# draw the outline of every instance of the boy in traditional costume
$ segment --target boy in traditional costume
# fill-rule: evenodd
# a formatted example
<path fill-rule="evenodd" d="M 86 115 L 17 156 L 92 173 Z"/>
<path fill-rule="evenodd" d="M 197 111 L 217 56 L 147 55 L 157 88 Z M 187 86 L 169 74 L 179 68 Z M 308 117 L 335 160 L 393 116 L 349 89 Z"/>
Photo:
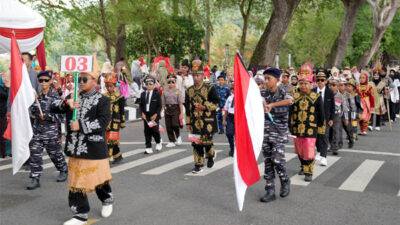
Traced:
<path fill-rule="evenodd" d="M 312 70 L 312 65 L 308 62 L 302 66 L 299 73 L 299 91 L 293 94 L 294 103 L 290 108 L 290 129 L 292 134 L 296 136 L 294 140 L 295 152 L 298 156 L 301 163 L 301 170 L 299 171 L 299 175 L 305 175 L 304 180 L 308 182 L 312 181 L 313 170 L 315 161 L 315 147 L 317 134 L 325 135 L 325 127 L 324 108 L 322 100 L 319 94 L 311 91 L 313 79 Z"/>
<path fill-rule="evenodd" d="M 350 78 L 346 86 L 347 92 L 350 94 L 349 99 L 350 105 L 351 105 L 355 104 L 355 109 L 354 106 L 351 107 L 351 117 L 350 115 L 351 121 L 351 126 L 353 134 L 353 140 L 358 140 L 357 134 L 358 130 L 358 118 L 362 111 L 362 108 L 360 98 L 356 91 L 356 81 L 354 78 Z"/>
<path fill-rule="evenodd" d="M 79 85 L 81 90 L 77 102 L 74 102 L 72 97 L 68 96 L 67 100 L 63 101 L 59 100 L 54 101 L 51 106 L 51 111 L 58 113 L 66 113 L 67 129 L 65 149 L 66 156 L 69 156 L 68 167 L 68 171 L 69 205 L 74 214 L 73 218 L 65 222 L 64 225 L 77 225 L 86 224 L 88 219 L 88 213 L 90 209 L 87 194 L 95 191 L 103 206 L 100 214 L 104 217 L 109 217 L 112 212 L 112 204 L 114 200 L 110 184 L 112 180 L 108 153 L 105 136 L 105 131 L 110 119 L 110 100 L 95 90 L 100 72 L 96 57 L 94 54 L 93 61 L 93 72 L 85 72 L 80 74 L 79 81 Z M 73 109 L 77 109 L 77 121 L 72 121 L 73 115 Z"/>
<path fill-rule="evenodd" d="M 204 154 L 206 155 L 208 168 L 212 168 L 214 164 L 214 159 L 215 155 L 213 143 L 213 135 L 218 131 L 218 127 L 216 115 L 216 111 L 220 102 L 215 87 L 208 84 L 205 84 L 203 80 L 204 74 L 200 60 L 194 60 L 192 63 L 192 69 L 194 85 L 186 90 L 185 104 L 186 112 L 186 122 L 188 133 L 199 136 L 199 142 L 193 142 L 192 145 L 194 148 L 194 160 L 195 166 L 191 172 L 196 174 L 202 172 L 204 164 Z"/>
<path fill-rule="evenodd" d="M 117 81 L 116 74 L 111 72 L 105 76 L 104 82 L 107 92 L 103 95 L 110 99 L 110 109 L 111 119 L 107 127 L 106 132 L 107 145 L 109 150 L 109 156 L 114 158 L 112 164 L 116 164 L 121 162 L 123 158 L 119 148 L 120 134 L 119 135 L 120 129 L 126 128 L 125 119 L 125 109 L 124 111 L 125 104 L 125 97 L 115 91 Z"/>

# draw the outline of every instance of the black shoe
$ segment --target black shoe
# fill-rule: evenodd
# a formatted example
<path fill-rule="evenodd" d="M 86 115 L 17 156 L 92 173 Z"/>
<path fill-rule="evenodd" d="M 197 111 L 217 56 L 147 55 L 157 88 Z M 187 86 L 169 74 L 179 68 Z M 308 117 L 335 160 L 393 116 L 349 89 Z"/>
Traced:
<path fill-rule="evenodd" d="M 274 190 L 268 190 L 266 194 L 261 198 L 260 199 L 261 202 L 265 202 L 266 203 L 272 201 L 276 199 L 275 192 Z"/>
<path fill-rule="evenodd" d="M 220 134 L 224 134 L 224 130 L 220 130 L 219 133 Z"/>
<path fill-rule="evenodd" d="M 120 162 L 124 159 L 123 158 L 121 154 L 119 157 L 114 159 L 112 162 L 112 164 L 117 164 L 122 163 Z"/>
<path fill-rule="evenodd" d="M 214 164 L 214 159 L 213 158 L 209 158 L 207 162 L 207 166 L 208 168 L 212 168 Z"/>
<path fill-rule="evenodd" d="M 298 175 L 304 175 L 304 173 L 303 169 L 300 169 L 299 173 L 298 171 Z"/>
<path fill-rule="evenodd" d="M 304 180 L 304 181 L 309 182 L 313 181 L 312 180 L 312 175 L 308 174 L 306 174 Z"/>
<path fill-rule="evenodd" d="M 338 150 L 333 150 L 332 153 L 334 155 L 338 155 L 338 153 L 339 155 Z"/>
<path fill-rule="evenodd" d="M 192 171 L 193 174 L 197 174 L 203 172 L 203 167 L 201 166 L 196 165 L 192 170 Z"/>
<path fill-rule="evenodd" d="M 233 153 L 234 155 L 233 150 L 230 150 L 229 152 L 229 156 L 232 157 L 233 157 Z"/>
<path fill-rule="evenodd" d="M 40 185 L 39 178 L 32 178 L 31 182 L 27 187 L 28 190 L 33 190 L 39 187 L 40 187 Z"/>
<path fill-rule="evenodd" d="M 280 197 L 281 196 L 283 198 L 288 196 L 290 192 L 290 180 L 289 179 L 286 181 L 281 182 L 283 181 L 281 181 Z"/>
<path fill-rule="evenodd" d="M 348 147 L 349 149 L 353 148 L 354 144 L 354 141 L 352 140 L 348 143 Z"/>
<path fill-rule="evenodd" d="M 68 176 L 68 172 L 66 171 L 60 171 L 59 175 L 57 179 L 57 182 L 63 182 L 67 180 Z"/>

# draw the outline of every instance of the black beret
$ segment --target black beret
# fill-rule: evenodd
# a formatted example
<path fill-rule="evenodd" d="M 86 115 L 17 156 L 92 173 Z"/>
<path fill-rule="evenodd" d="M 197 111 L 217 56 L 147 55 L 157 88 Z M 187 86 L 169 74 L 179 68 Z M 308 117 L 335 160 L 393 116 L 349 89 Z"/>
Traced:
<path fill-rule="evenodd" d="M 176 75 L 174 74 L 169 74 L 168 76 L 167 74 L 167 79 L 172 78 L 177 79 Z"/>
<path fill-rule="evenodd" d="M 53 74 L 53 72 L 51 71 L 40 71 L 42 72 L 38 73 L 37 78 L 41 77 L 42 76 L 46 76 L 51 79 Z"/>
<path fill-rule="evenodd" d="M 184 59 L 181 64 L 181 66 L 186 66 L 190 68 L 189 61 L 186 59 Z"/>
<path fill-rule="evenodd" d="M 262 73 L 265 75 L 269 75 L 274 76 L 274 77 L 279 79 L 281 74 L 279 69 L 271 67 L 269 68 Z"/>
<path fill-rule="evenodd" d="M 222 78 L 223 78 L 225 81 L 226 77 L 225 73 L 221 73 L 217 78 L 217 79 Z"/>

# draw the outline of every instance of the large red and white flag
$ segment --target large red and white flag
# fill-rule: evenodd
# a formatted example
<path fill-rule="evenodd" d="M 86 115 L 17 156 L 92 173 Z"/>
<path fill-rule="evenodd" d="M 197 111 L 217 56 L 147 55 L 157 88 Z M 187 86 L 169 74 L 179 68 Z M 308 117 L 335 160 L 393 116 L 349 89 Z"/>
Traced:
<path fill-rule="evenodd" d="M 264 111 L 260 91 L 255 81 L 248 73 L 242 60 L 241 56 L 237 53 L 235 58 L 234 69 L 234 102 L 235 124 L 235 144 L 236 150 L 234 156 L 234 176 L 237 200 L 240 212 L 243 208 L 246 190 L 246 189 L 260 179 L 260 175 L 257 162 L 257 159 L 261 150 L 262 146 L 264 130 Z"/>
<path fill-rule="evenodd" d="M 35 100 L 34 93 L 26 66 L 22 61 L 21 56 L 14 34 L 11 38 L 11 72 L 10 93 L 11 115 L 11 119 L 5 132 L 4 137 L 7 139 L 12 140 L 12 158 L 13 174 L 17 173 L 23 164 L 30 156 L 29 143 L 33 135 L 29 114 L 29 108 Z"/>

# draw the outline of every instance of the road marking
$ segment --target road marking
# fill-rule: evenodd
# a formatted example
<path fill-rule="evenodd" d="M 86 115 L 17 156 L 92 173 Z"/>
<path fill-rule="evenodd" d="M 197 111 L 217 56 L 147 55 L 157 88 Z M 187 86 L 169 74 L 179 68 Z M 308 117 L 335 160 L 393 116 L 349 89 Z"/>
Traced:
<path fill-rule="evenodd" d="M 286 163 L 288 162 L 297 156 L 297 154 L 293 153 L 285 153 Z M 265 175 L 264 174 L 264 162 L 263 162 L 259 164 L 258 167 L 260 175 L 261 176 Z"/>
<path fill-rule="evenodd" d="M 149 170 L 142 173 L 142 174 L 149 175 L 159 175 L 167 172 L 171 170 L 175 169 L 179 167 L 193 162 L 193 156 L 191 156 L 175 161 L 166 164 Z M 223 150 L 216 150 L 217 153 L 221 152 Z"/>
<path fill-rule="evenodd" d="M 116 166 L 111 168 L 111 173 L 115 174 L 141 165 L 160 159 L 166 157 L 185 151 L 186 150 L 178 149 L 174 149 L 166 151 L 159 153 L 154 154 L 156 155 L 151 155 L 151 156 L 136 160 Z"/>
<path fill-rule="evenodd" d="M 342 157 L 340 157 L 331 156 L 327 158 L 328 162 L 328 165 L 326 166 L 321 166 L 320 167 L 319 162 L 315 162 L 314 168 L 313 179 L 314 180 L 327 170 L 341 158 Z M 291 182 L 291 184 L 296 185 L 304 186 L 308 186 L 311 182 L 308 182 L 304 181 L 304 175 L 301 176 L 297 174 L 290 178 Z"/>
<path fill-rule="evenodd" d="M 358 153 L 370 154 L 377 155 L 383 155 L 392 156 L 396 156 L 400 157 L 400 153 L 385 152 L 373 151 L 360 150 L 350 149 L 340 149 L 341 152 L 345 152 Z"/>
<path fill-rule="evenodd" d="M 372 160 L 368 160 L 368 159 L 364 161 L 360 164 L 360 165 L 342 184 L 339 188 L 341 190 L 346 190 L 350 191 L 363 192 L 366 187 L 376 173 L 384 163 L 384 161 Z"/>
<path fill-rule="evenodd" d="M 400 196 L 400 189 L 397 195 L 399 198 Z"/>
<path fill-rule="evenodd" d="M 206 165 L 203 172 L 198 174 L 194 174 L 191 172 L 190 172 L 184 175 L 189 176 L 205 176 L 212 173 L 229 165 L 233 163 L 233 158 L 231 157 L 227 157 L 229 158 L 225 158 L 216 162 L 215 163 L 213 167 L 214 168 L 207 168 Z"/>

